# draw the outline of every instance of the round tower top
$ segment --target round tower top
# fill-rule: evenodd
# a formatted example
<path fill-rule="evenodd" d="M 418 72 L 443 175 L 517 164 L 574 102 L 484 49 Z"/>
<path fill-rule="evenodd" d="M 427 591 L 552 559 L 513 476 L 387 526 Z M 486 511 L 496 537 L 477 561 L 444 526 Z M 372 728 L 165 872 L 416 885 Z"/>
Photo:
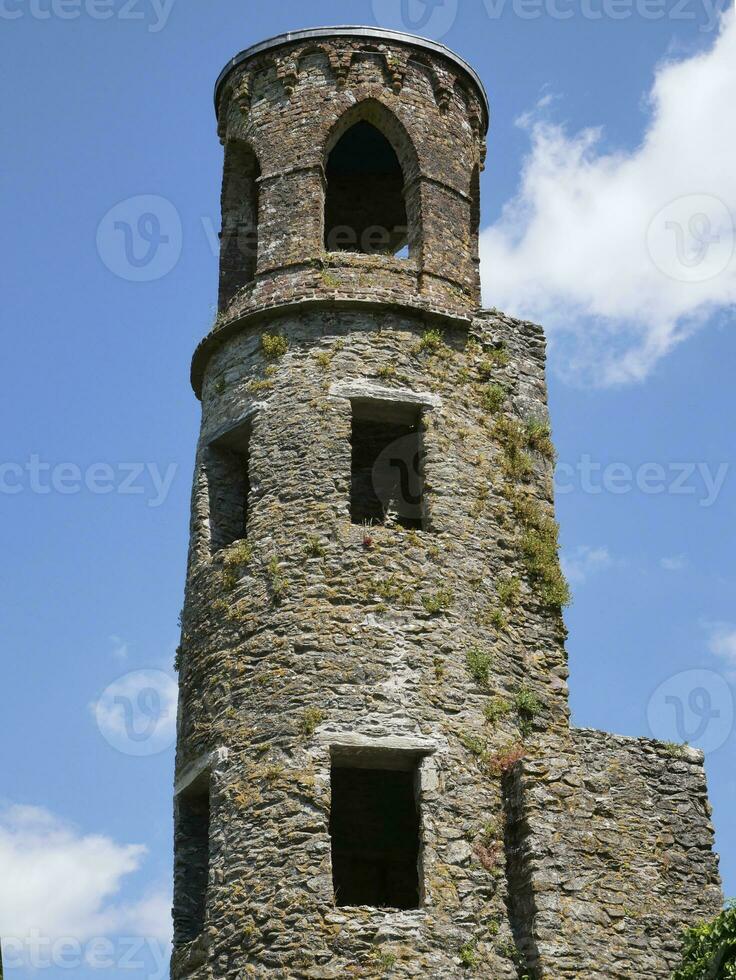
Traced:
<path fill-rule="evenodd" d="M 364 27 L 333 27 L 287 33 L 247 49 L 232 60 L 220 76 L 216 89 L 218 134 L 224 148 L 218 318 L 197 359 L 199 378 L 208 349 L 222 339 L 222 331 L 239 329 L 286 308 L 316 303 L 402 307 L 466 322 L 481 302 L 479 266 L 480 177 L 485 161 L 489 103 L 479 77 L 460 57 L 435 42 L 403 33 Z"/>
<path fill-rule="evenodd" d="M 296 42 L 340 37 L 349 38 L 363 38 L 406 45 L 407 47 L 422 48 L 436 55 L 442 56 L 464 72 L 477 88 L 485 113 L 485 132 L 490 124 L 490 107 L 487 92 L 479 75 L 463 58 L 445 45 L 427 38 L 409 33 L 367 26 L 332 26 L 287 32 L 255 44 L 242 51 L 230 60 L 222 70 L 216 82 L 214 96 L 216 113 L 218 113 L 222 88 L 227 78 L 232 71 L 246 61 L 258 55 Z"/>

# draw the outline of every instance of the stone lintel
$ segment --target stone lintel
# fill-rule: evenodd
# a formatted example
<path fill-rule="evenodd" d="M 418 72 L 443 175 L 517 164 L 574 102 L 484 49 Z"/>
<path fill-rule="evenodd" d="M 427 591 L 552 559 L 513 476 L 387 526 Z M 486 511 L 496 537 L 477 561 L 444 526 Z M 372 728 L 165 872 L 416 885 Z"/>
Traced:
<path fill-rule="evenodd" d="M 203 779 L 214 772 L 227 762 L 229 751 L 226 747 L 219 747 L 213 751 L 200 756 L 187 766 L 183 770 L 175 782 L 174 795 L 178 796 L 183 792 L 196 788 Z"/>
<path fill-rule="evenodd" d="M 329 391 L 330 397 L 358 401 L 383 401 L 434 409 L 440 408 L 442 404 L 440 396 L 427 392 L 418 392 L 408 388 L 402 388 L 382 386 L 366 379 L 356 379 L 332 384 Z"/>
<path fill-rule="evenodd" d="M 258 412 L 263 406 L 264 402 L 255 402 L 245 410 L 236 421 L 229 421 L 218 427 L 211 433 L 206 434 L 203 441 L 210 446 L 228 448 L 238 448 L 238 444 L 241 440 L 240 437 L 244 430 L 248 430 Z"/>
<path fill-rule="evenodd" d="M 375 738 L 355 733 L 346 733 L 324 732 L 319 739 L 321 743 L 329 746 L 332 763 L 336 765 L 347 765 L 357 768 L 379 768 L 403 770 L 416 767 L 425 757 L 432 755 L 442 748 L 436 740 L 402 736 L 388 736 Z"/>

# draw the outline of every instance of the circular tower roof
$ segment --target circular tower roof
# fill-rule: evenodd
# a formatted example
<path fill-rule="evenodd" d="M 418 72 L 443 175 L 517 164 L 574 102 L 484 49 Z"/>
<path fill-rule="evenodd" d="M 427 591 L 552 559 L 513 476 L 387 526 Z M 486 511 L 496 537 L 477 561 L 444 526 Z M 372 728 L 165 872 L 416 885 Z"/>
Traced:
<path fill-rule="evenodd" d="M 405 44 L 412 47 L 419 47 L 440 55 L 453 63 L 465 73 L 477 87 L 481 96 L 486 116 L 486 128 L 488 127 L 490 116 L 490 106 L 486 90 L 477 72 L 461 57 L 445 45 L 423 37 L 404 32 L 364 26 L 333 26 L 288 32 L 260 42 L 242 51 L 230 60 L 219 75 L 215 87 L 215 106 L 217 111 L 221 87 L 232 70 L 251 57 L 298 41 L 342 37 L 361 37 Z"/>

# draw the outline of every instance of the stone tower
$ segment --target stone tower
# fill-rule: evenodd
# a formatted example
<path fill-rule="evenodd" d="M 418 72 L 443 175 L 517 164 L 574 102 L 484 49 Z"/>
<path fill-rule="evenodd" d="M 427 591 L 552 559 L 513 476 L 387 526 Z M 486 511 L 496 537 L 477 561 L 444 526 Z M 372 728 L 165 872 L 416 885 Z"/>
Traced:
<path fill-rule="evenodd" d="M 680 928 L 720 908 L 721 896 L 701 756 L 694 751 L 570 727 L 562 614 L 568 593 L 558 565 L 545 380 L 545 341 L 540 327 L 479 306 L 479 188 L 489 116 L 483 85 L 471 68 L 451 51 L 428 40 L 371 28 L 341 27 L 292 33 L 260 44 L 233 58 L 216 85 L 216 110 L 224 154 L 219 315 L 194 355 L 192 381 L 203 408 L 192 503 L 192 532 L 180 653 L 180 711 L 176 785 L 174 978 L 486 977 L 665 979 L 677 957 Z"/>

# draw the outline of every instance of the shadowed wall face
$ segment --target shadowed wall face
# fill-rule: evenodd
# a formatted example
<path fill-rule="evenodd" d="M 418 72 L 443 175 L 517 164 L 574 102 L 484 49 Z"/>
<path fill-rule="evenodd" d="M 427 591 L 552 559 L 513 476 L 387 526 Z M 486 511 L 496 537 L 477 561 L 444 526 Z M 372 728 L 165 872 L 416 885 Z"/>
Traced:
<path fill-rule="evenodd" d="M 183 794 L 177 799 L 176 815 L 176 849 L 174 903 L 173 915 L 174 923 L 174 941 L 176 945 L 191 941 L 200 935 L 204 927 L 209 866 L 210 804 L 209 788 Z"/>
<path fill-rule="evenodd" d="M 254 279 L 256 269 L 258 246 L 259 179 L 261 175 L 260 165 L 252 149 L 244 141 L 235 141 L 228 146 L 225 156 L 221 202 L 222 218 L 220 269 L 219 308 L 224 308 L 239 289 Z"/>

